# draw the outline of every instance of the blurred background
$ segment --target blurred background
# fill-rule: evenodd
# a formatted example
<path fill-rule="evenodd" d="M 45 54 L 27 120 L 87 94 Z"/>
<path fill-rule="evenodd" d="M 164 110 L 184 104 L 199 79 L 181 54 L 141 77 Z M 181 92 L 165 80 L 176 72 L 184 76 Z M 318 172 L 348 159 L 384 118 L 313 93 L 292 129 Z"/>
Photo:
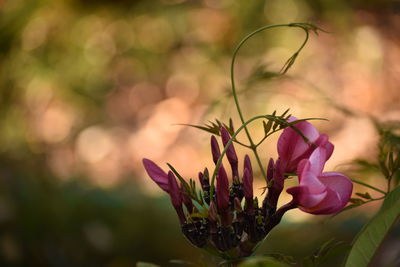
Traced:
<path fill-rule="evenodd" d="M 328 134 L 335 145 L 335 152 L 326 169 L 346 171 L 354 178 L 370 182 L 385 189 L 385 181 L 375 174 L 352 171 L 349 163 L 356 158 L 375 160 L 378 136 L 370 117 L 386 122 L 400 120 L 400 0 L 338 0 L 334 1 L 306 0 L 235 1 L 231 0 L 90 0 L 0 0 L 0 266 L 134 266 L 137 261 L 153 262 L 162 266 L 179 266 L 169 260 L 180 259 L 196 263 L 210 264 L 216 261 L 188 243 L 180 233 L 179 224 L 168 197 L 147 177 L 141 164 L 142 157 L 150 158 L 166 169 L 165 162 L 170 162 L 186 178 L 195 178 L 198 171 L 211 164 L 208 133 L 176 124 L 202 124 L 216 118 L 227 122 L 231 116 L 238 126 L 238 119 L 230 94 L 229 66 L 234 47 L 246 34 L 266 24 L 297 22 L 311 22 L 329 32 L 311 36 L 308 44 L 287 76 L 277 77 L 276 73 L 303 41 L 304 33 L 297 29 L 279 28 L 257 35 L 242 48 L 237 61 L 236 74 L 239 96 L 246 117 L 289 109 L 297 117 L 324 117 L 331 121 L 315 123 L 321 132 Z M 373 203 L 334 218 L 308 215 L 297 211 L 290 211 L 262 245 L 258 253 L 281 253 L 292 256 L 299 261 L 310 255 L 325 241 L 333 237 L 350 243 L 354 236 L 379 207 L 379 203 Z M 380 266 L 389 266 L 400 254 L 400 234 L 398 229 L 386 241 L 377 260 Z M 264 161 L 276 156 L 276 137 L 266 142 L 261 151 Z M 254 136 L 262 138 L 262 123 L 250 127 Z M 256 181 L 255 188 L 260 195 L 264 184 L 261 179 Z M 237 147 L 242 157 L 249 152 Z M 337 266 L 339 257 L 330 264 Z"/>

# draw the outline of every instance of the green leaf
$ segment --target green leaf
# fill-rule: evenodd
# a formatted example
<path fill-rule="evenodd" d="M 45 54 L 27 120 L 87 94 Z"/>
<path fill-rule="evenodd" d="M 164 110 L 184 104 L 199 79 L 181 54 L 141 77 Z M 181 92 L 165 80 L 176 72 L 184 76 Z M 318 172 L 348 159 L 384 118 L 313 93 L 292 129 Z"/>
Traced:
<path fill-rule="evenodd" d="M 268 122 L 267 124 L 264 120 L 263 123 L 265 136 L 266 134 L 267 136 L 272 127 L 273 122 L 272 120 L 268 120 Z"/>
<path fill-rule="evenodd" d="M 361 197 L 365 199 L 369 199 L 368 200 L 372 198 L 371 195 L 367 192 L 365 193 L 356 193 L 356 195 Z"/>
<path fill-rule="evenodd" d="M 247 259 L 238 265 L 240 267 L 286 267 L 291 266 L 287 264 L 279 261 L 271 257 L 263 256 L 259 256 L 257 257 L 251 257 Z"/>
<path fill-rule="evenodd" d="M 389 193 L 382 206 L 379 212 L 372 218 L 355 239 L 353 246 L 347 259 L 345 267 L 359 267 L 368 266 L 376 251 L 382 242 L 384 238 L 399 217 L 400 213 L 400 187 L 398 187 Z"/>
<path fill-rule="evenodd" d="M 338 241 L 334 239 L 331 239 L 322 244 L 321 247 L 316 250 L 313 254 L 313 255 L 307 257 L 303 259 L 303 266 L 306 267 L 311 266 L 309 267 L 320 266 L 324 266 L 324 263 L 329 262 L 332 258 L 336 258 L 342 256 L 340 255 L 345 255 L 346 251 L 347 253 L 350 248 L 350 245 L 345 243 L 341 241 Z"/>
<path fill-rule="evenodd" d="M 137 262 L 136 265 L 136 267 L 161 267 L 158 265 L 146 262 Z"/>

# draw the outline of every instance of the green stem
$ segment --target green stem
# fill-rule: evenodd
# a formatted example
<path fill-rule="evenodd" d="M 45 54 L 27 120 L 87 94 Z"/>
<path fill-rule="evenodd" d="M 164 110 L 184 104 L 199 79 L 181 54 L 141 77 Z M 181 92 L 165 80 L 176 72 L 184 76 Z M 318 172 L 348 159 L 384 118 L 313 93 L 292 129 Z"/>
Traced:
<path fill-rule="evenodd" d="M 280 27 L 297 27 L 302 29 L 306 32 L 306 37 L 304 41 L 300 47 L 286 63 L 282 69 L 280 74 L 284 74 L 290 67 L 293 63 L 297 56 L 304 47 L 308 40 L 309 36 L 308 30 L 306 24 L 296 23 L 291 23 L 287 24 L 278 24 L 265 26 L 258 29 L 254 31 L 248 35 L 243 39 L 241 41 L 236 48 L 233 54 L 231 65 L 231 76 L 232 92 L 235 103 L 240 119 L 243 125 L 245 121 L 239 102 L 236 90 L 234 76 L 234 68 L 237 54 L 239 50 L 243 45 L 246 41 L 256 34 L 262 31 L 269 29 Z M 253 152 L 255 156 L 259 166 L 262 174 L 266 179 L 266 172 L 263 166 L 257 150 L 257 145 L 255 145 L 247 127 L 245 126 L 244 128 L 247 136 L 250 143 L 250 148 Z"/>
<path fill-rule="evenodd" d="M 352 182 L 358 184 L 362 185 L 369 188 L 381 193 L 385 195 L 388 193 L 378 188 L 373 186 L 357 180 L 353 179 L 351 179 Z"/>

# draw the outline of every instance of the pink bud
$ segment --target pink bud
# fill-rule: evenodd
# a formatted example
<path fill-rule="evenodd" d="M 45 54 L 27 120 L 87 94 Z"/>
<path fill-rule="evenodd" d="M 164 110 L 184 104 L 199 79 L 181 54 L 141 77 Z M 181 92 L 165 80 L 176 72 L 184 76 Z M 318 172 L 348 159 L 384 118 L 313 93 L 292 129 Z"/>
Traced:
<path fill-rule="evenodd" d="M 175 208 L 178 207 L 182 206 L 182 198 L 181 191 L 177 183 L 176 179 L 174 175 L 170 170 L 168 173 L 169 192 L 169 193 L 171 200 L 172 203 Z"/>
<path fill-rule="evenodd" d="M 219 171 L 218 169 L 218 174 L 216 178 L 217 180 L 216 190 L 217 206 L 220 211 L 222 211 L 229 208 L 229 183 L 227 175 L 223 165 L 221 165 Z"/>
<path fill-rule="evenodd" d="M 238 177 L 238 158 L 234 147 L 232 143 L 228 148 L 227 152 L 226 153 L 227 157 L 232 169 L 232 176 L 234 177 Z M 221 129 L 220 130 L 223 143 L 223 144 L 225 147 L 231 138 L 230 134 L 229 133 L 225 127 L 221 127 Z"/>
<path fill-rule="evenodd" d="M 253 197 L 253 176 L 249 169 L 245 168 L 244 170 L 243 181 L 243 187 L 244 193 L 246 200 L 248 199 L 252 199 Z"/>
<path fill-rule="evenodd" d="M 221 155 L 221 154 L 217 139 L 216 140 L 215 136 L 211 136 L 211 147 L 213 159 L 213 160 L 216 165 L 219 158 Z"/>
<path fill-rule="evenodd" d="M 157 165 L 152 161 L 148 159 L 144 158 L 142 161 L 146 171 L 150 178 L 162 189 L 167 192 L 169 192 L 169 186 L 168 175 Z"/>
<path fill-rule="evenodd" d="M 274 161 L 271 157 L 268 163 L 267 170 L 267 182 L 271 181 L 273 177 L 274 173 Z"/>
<path fill-rule="evenodd" d="M 242 169 L 246 169 L 247 168 L 252 175 L 253 173 L 252 167 L 251 163 L 250 158 L 248 155 L 245 155 L 244 162 L 244 168 Z"/>

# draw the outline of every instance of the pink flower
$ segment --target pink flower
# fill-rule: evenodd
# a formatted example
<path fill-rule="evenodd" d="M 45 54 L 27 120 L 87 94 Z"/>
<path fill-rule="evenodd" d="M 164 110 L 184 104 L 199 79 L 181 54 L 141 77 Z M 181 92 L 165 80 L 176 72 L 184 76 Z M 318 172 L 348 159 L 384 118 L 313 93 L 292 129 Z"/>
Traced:
<path fill-rule="evenodd" d="M 322 173 L 329 152 L 325 147 L 319 147 L 314 150 L 309 159 L 304 159 L 299 163 L 297 172 L 299 175 L 299 186 L 292 187 L 286 190 L 288 193 L 293 195 L 293 199 L 294 201 L 302 211 L 313 214 L 332 214 L 341 210 L 349 201 L 352 191 L 353 186 L 351 180 L 343 174 L 336 172 L 328 172 Z"/>
<path fill-rule="evenodd" d="M 308 138 L 309 143 L 305 142 L 303 137 L 291 127 L 288 127 L 284 129 L 278 140 L 277 149 L 278 147 L 278 154 L 281 161 L 282 167 L 285 172 L 291 173 L 295 172 L 300 161 L 309 157 L 314 150 L 318 147 L 324 147 L 326 150 L 327 160 L 331 156 L 334 147 L 333 144 L 328 141 L 328 137 L 324 134 L 320 134 L 317 130 L 313 125 L 306 121 L 304 121 L 294 124 L 294 127 L 301 131 L 304 136 Z M 292 122 L 298 119 L 292 116 L 288 120 L 288 122 Z"/>

